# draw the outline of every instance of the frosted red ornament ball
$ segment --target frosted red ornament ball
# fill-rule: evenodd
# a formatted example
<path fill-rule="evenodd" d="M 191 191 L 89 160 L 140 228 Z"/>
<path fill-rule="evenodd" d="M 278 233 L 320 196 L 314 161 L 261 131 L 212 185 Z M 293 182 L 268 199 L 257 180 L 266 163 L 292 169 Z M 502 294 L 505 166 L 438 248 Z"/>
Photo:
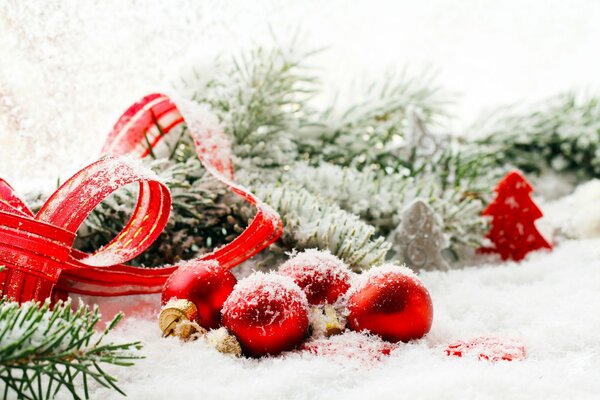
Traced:
<path fill-rule="evenodd" d="M 308 305 L 305 295 L 300 289 L 290 278 L 274 274 L 266 274 L 258 272 L 240 281 L 223 306 L 222 315 L 222 324 L 237 337 L 243 349 L 245 354 L 256 357 L 279 354 L 283 351 L 291 350 L 300 344 L 307 336 L 309 323 L 308 316 Z"/>
<path fill-rule="evenodd" d="M 231 293 L 237 281 L 231 272 L 214 261 L 195 260 L 182 263 L 170 276 L 163 287 L 162 300 L 163 305 L 173 298 L 188 300 L 196 305 L 198 312 L 199 320 L 195 321 L 208 330 L 220 327 L 221 309 L 225 301 Z"/>
<path fill-rule="evenodd" d="M 390 342 L 407 341 L 423 337 L 431 328 L 433 317 L 433 306 L 429 293 L 412 271 L 405 267 L 400 267 L 392 265 L 387 265 L 371 269 L 360 277 L 359 283 L 349 290 L 348 311 L 348 325 L 352 330 L 359 331 L 366 330 Z"/>
<path fill-rule="evenodd" d="M 286 262 L 279 267 L 279 273 L 289 277 L 304 291 L 308 301 L 311 305 L 333 304 L 350 288 L 351 272 L 346 264 L 328 251 L 321 251 L 314 249 L 309 249 L 292 257 Z"/>

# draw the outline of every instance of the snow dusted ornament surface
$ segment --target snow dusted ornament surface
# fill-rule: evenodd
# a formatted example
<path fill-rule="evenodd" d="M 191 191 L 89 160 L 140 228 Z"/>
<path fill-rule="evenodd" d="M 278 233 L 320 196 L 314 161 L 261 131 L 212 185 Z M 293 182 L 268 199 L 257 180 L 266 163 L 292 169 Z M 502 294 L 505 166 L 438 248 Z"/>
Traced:
<path fill-rule="evenodd" d="M 441 221 L 438 215 L 429 207 L 427 203 L 420 199 L 417 199 L 403 210 L 401 223 L 398 227 L 392 234 L 395 238 L 394 242 L 398 244 L 399 257 L 400 261 L 416 270 L 422 269 L 429 270 L 448 270 L 448 264 L 444 259 L 441 252 L 447 245 L 447 241 L 441 229 Z"/>
<path fill-rule="evenodd" d="M 482 215 L 492 217 L 492 228 L 486 236 L 493 243 L 492 247 L 480 249 L 482 253 L 498 253 L 505 260 L 510 258 L 516 261 L 522 260 L 528 253 L 543 248 L 552 249 L 552 247 L 539 232 L 535 226 L 535 221 L 543 216 L 541 211 L 529 196 L 534 189 L 521 173 L 517 171 L 511 171 L 501 180 L 495 190 L 497 195 L 493 202 L 487 206 Z"/>
<path fill-rule="evenodd" d="M 197 318 L 191 319 L 206 329 L 214 329 L 220 327 L 221 311 L 223 304 L 232 291 L 237 281 L 231 272 L 214 261 L 191 260 L 178 264 L 176 269 L 169 277 L 165 283 L 162 293 L 162 304 L 165 305 L 173 299 L 188 300 L 194 304 L 197 310 Z"/>
<path fill-rule="evenodd" d="M 422 338 L 431 328 L 433 317 L 433 306 L 429 292 L 412 271 L 405 267 L 401 267 L 391 264 L 385 264 L 380 267 L 373 268 L 360 276 L 348 292 L 348 314 L 347 319 L 349 328 L 358 332 L 366 330 L 390 342 L 408 341 Z"/>
<path fill-rule="evenodd" d="M 343 363 L 349 360 L 358 361 L 365 366 L 371 365 L 385 357 L 390 355 L 393 350 L 398 348 L 398 344 L 387 342 L 376 336 L 357 332 L 347 331 L 342 334 L 326 338 L 320 338 L 308 341 L 301 346 L 300 350 L 308 352 L 318 356 L 336 359 Z"/>
<path fill-rule="evenodd" d="M 328 251 L 322 251 L 315 249 L 309 249 L 294 256 L 280 266 L 278 270 L 280 274 L 292 278 L 297 285 L 304 291 L 310 305 L 334 304 L 341 296 L 345 294 L 350 287 L 352 273 L 347 265 L 341 260 L 333 255 Z"/>
<path fill-rule="evenodd" d="M 256 357 L 268 355 L 277 355 L 283 351 L 292 350 L 304 340 L 308 334 L 309 321 L 308 316 L 309 309 L 306 297 L 300 288 L 295 284 L 291 278 L 272 273 L 266 274 L 261 272 L 257 272 L 252 275 L 240 281 L 223 306 L 222 313 L 222 321 L 224 326 L 235 335 L 241 344 L 245 354 Z"/>
<path fill-rule="evenodd" d="M 308 249 L 291 257 L 288 261 L 279 266 L 278 270 L 279 274 L 289 277 L 300 287 L 305 294 L 310 306 L 309 320 L 313 337 L 332 336 L 340 333 L 345 329 L 344 302 L 346 293 L 350 287 L 354 274 L 344 262 L 326 250 Z"/>
<path fill-rule="evenodd" d="M 168 97 L 161 94 L 151 94 L 131 106 L 116 123 L 103 149 L 106 158 L 90 165 L 65 182 L 48 200 L 35 217 L 7 183 L 0 178 L 0 262 L 5 268 L 0 274 L 1 292 L 20 302 L 31 300 L 43 301 L 54 293 L 53 299 L 66 297 L 67 293 L 97 296 L 112 296 L 154 293 L 160 292 L 165 281 L 177 266 L 149 269 L 142 269 L 121 265 L 144 251 L 160 234 L 169 217 L 171 199 L 167 187 L 159 181 L 153 173 L 132 161 L 116 157 L 127 156 L 145 157 L 156 153 L 175 135 L 168 135 L 176 128 L 184 126 L 186 122 L 177 107 Z M 278 214 L 247 190 L 234 182 L 229 146 L 214 116 L 204 109 L 198 110 L 184 104 L 190 123 L 187 127 L 193 138 L 200 161 L 213 176 L 228 186 L 246 201 L 257 206 L 257 215 L 237 239 L 213 252 L 202 256 L 201 260 L 215 260 L 225 268 L 232 268 L 265 248 L 280 236 L 283 228 Z M 135 182 L 139 184 L 138 202 L 130 220 L 113 241 L 92 255 L 72 249 L 75 233 L 90 212 L 111 193 L 124 186 Z"/>

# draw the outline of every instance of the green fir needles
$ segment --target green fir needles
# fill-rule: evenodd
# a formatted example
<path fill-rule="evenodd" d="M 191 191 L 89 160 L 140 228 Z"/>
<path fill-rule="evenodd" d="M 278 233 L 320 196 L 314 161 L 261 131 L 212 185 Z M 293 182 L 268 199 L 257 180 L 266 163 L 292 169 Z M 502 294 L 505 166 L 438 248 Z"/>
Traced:
<path fill-rule="evenodd" d="M 123 394 L 116 383 L 116 379 L 103 369 L 106 365 L 129 366 L 133 365 L 133 360 L 140 358 L 137 351 L 142 348 L 139 342 L 122 344 L 106 343 L 106 336 L 122 318 L 122 314 L 117 315 L 102 332 L 98 333 L 95 328 L 101 319 L 98 309 L 81 306 L 74 310 L 69 302 L 59 303 L 50 308 L 48 301 L 42 305 L 35 303 L 18 304 L 1 298 L 0 303 L 0 392 L 3 399 L 12 398 L 39 400 L 43 399 L 64 398 L 67 394 L 74 399 L 89 398 L 89 386 L 93 384 L 111 388 Z"/>
<path fill-rule="evenodd" d="M 600 100 L 595 97 L 587 98 L 568 93 L 548 100 L 525 112 L 505 112 L 487 121 L 480 129 L 484 136 L 474 143 L 478 152 L 485 152 L 495 159 L 497 163 L 515 166 L 527 172 L 541 173 L 548 169 L 561 173 L 572 173 L 581 179 L 600 178 Z"/>

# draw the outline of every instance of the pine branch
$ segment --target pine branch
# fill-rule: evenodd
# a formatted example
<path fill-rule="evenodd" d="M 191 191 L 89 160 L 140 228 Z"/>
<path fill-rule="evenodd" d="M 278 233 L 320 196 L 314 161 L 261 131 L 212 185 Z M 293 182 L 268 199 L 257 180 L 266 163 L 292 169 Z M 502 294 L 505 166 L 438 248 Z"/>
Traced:
<path fill-rule="evenodd" d="M 317 81 L 305 63 L 314 52 L 297 52 L 293 43 L 288 49 L 276 48 L 269 50 L 260 47 L 225 62 L 219 59 L 208 68 L 196 67 L 190 75 L 174 83 L 175 88 L 193 100 L 210 106 L 220 119 L 226 132 L 231 138 L 236 156 L 263 167 L 274 167 L 282 165 L 297 157 L 297 149 L 293 139 L 297 132 L 305 123 L 309 111 L 306 106 L 306 101 L 315 93 Z"/>
<path fill-rule="evenodd" d="M 489 153 L 498 165 L 512 165 L 526 172 L 540 173 L 548 168 L 561 172 L 572 172 L 580 178 L 600 177 L 600 99 L 594 97 L 582 99 L 571 93 L 559 96 L 537 106 L 524 114 L 513 111 L 490 119 L 484 126 L 479 128 L 483 133 L 483 137 L 475 142 L 476 151 Z"/>
<path fill-rule="evenodd" d="M 427 81 L 393 77 L 378 85 L 371 85 L 359 102 L 340 112 L 332 108 L 320 113 L 309 105 L 311 97 L 318 91 L 317 81 L 305 63 L 312 53 L 278 48 L 269 51 L 260 48 L 225 62 L 219 58 L 208 68 L 196 66 L 175 85 L 180 94 L 208 106 L 219 118 L 232 143 L 238 179 L 245 174 L 257 178 L 244 181 L 256 191 L 282 181 L 287 193 L 296 193 L 312 205 L 312 212 L 288 196 L 280 212 L 291 222 L 281 246 L 287 248 L 323 247 L 342 252 L 356 249 L 357 253 L 344 255 L 360 268 L 367 268 L 386 252 L 383 240 L 398 224 L 400 210 L 415 197 L 424 197 L 443 218 L 453 246 L 474 245 L 483 237 L 476 192 L 473 186 L 460 184 L 469 171 L 455 153 L 434 158 L 421 155 L 421 140 L 425 125 L 437 122 L 443 114 L 443 102 Z M 174 208 L 169 223 L 157 242 L 132 264 L 154 266 L 191 258 L 229 242 L 246 226 L 254 211 L 204 172 L 190 144 L 182 139 L 169 152 L 169 161 L 154 160 L 150 164 L 166 181 L 172 192 Z M 79 234 L 78 247 L 86 251 L 95 251 L 114 237 L 126 222 L 135 203 L 135 193 L 124 190 L 117 193 L 94 211 Z M 351 245 L 341 245 L 325 234 L 325 220 L 344 232 L 354 230 Z M 323 216 L 327 210 L 333 212 L 345 222 L 341 225 Z M 373 256 L 366 257 L 362 246 L 375 242 Z M 453 208 L 445 202 L 460 199 L 460 207 Z M 299 190 L 298 185 L 304 185 L 307 190 Z M 306 239 L 319 231 L 318 237 Z"/>
<path fill-rule="evenodd" d="M 281 248 L 288 251 L 294 249 L 299 250 L 311 248 L 327 249 L 357 270 L 366 269 L 383 262 L 390 245 L 381 237 L 377 237 L 375 228 L 360 220 L 357 216 L 340 209 L 337 205 L 309 192 L 298 185 L 290 184 L 257 183 L 253 188 L 258 196 L 265 202 L 277 210 L 283 220 L 285 229 L 279 244 Z"/>
<path fill-rule="evenodd" d="M 395 150 L 405 141 L 410 133 L 410 119 L 414 113 L 426 124 L 438 122 L 444 115 L 444 107 L 447 103 L 428 77 L 420 79 L 409 79 L 403 74 L 398 76 L 389 73 L 379 82 L 370 84 L 357 96 L 349 96 L 357 99 L 356 103 L 348 106 L 342 111 L 335 105 L 318 115 L 318 119 L 312 124 L 312 128 L 296 138 L 300 151 L 304 158 L 318 164 L 321 160 L 339 165 L 356 167 L 361 170 L 365 168 L 385 170 L 390 173 L 412 168 L 411 160 L 398 154 Z"/>
<path fill-rule="evenodd" d="M 481 214 L 485 204 L 485 195 L 490 191 L 488 183 L 496 177 L 484 176 L 483 170 L 478 170 L 481 176 L 476 176 L 476 161 L 462 162 L 458 154 L 447 154 L 434 159 L 438 161 L 421 167 L 418 176 L 410 176 L 398 174 L 387 175 L 381 171 L 366 170 L 360 171 L 352 167 L 342 167 L 322 162 L 317 168 L 301 162 L 290 167 L 289 172 L 281 175 L 280 180 L 286 184 L 302 186 L 312 194 L 324 197 L 346 211 L 358 215 L 367 223 L 375 227 L 378 235 L 387 237 L 401 222 L 402 210 L 417 198 L 425 198 L 434 210 L 441 218 L 443 231 L 449 240 L 448 245 L 452 254 L 459 255 L 469 248 L 481 247 L 488 224 Z"/>
<path fill-rule="evenodd" d="M 97 308 L 90 309 L 86 306 L 81 306 L 73 311 L 70 302 L 55 304 L 51 310 L 48 302 L 43 304 L 29 303 L 20 305 L 2 298 L 0 302 L 0 378 L 5 386 L 3 390 L 4 398 L 15 396 L 25 399 L 52 399 L 60 395 L 62 399 L 67 393 L 74 399 L 89 398 L 88 386 L 90 381 L 125 394 L 116 384 L 116 379 L 102 369 L 100 365 L 132 366 L 133 360 L 142 358 L 135 353 L 142 348 L 139 342 L 122 344 L 104 343 L 106 336 L 122 318 L 122 314 L 117 315 L 100 334 L 94 329 L 101 319 Z"/>

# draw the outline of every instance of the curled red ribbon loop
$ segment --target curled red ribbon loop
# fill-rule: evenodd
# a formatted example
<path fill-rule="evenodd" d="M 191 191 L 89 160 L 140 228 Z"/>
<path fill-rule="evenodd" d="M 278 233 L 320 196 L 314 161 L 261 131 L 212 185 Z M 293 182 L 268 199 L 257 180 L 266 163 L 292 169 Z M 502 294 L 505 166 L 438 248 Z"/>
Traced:
<path fill-rule="evenodd" d="M 165 94 L 150 94 L 129 108 L 119 120 L 110 134 L 103 149 L 104 153 L 114 155 L 135 155 L 143 158 L 156 151 L 161 142 L 170 140 L 175 129 L 185 124 L 194 141 L 198 156 L 204 167 L 216 178 L 228 186 L 237 194 L 257 208 L 257 214 L 243 233 L 230 243 L 199 258 L 216 260 L 224 267 L 231 268 L 246 260 L 277 240 L 283 231 L 283 224 L 278 214 L 268 206 L 255 197 L 249 190 L 235 183 L 231 159 L 231 149 L 214 115 L 194 103 L 181 101 L 179 109 Z"/>
<path fill-rule="evenodd" d="M 0 289 L 3 294 L 20 301 L 43 300 L 48 297 L 64 272 L 75 267 L 107 266 L 129 261 L 142 252 L 156 239 L 166 224 L 170 212 L 171 200 L 167 187 L 126 160 L 110 157 L 89 165 L 69 179 L 52 195 L 35 216 L 16 195 L 11 187 L 4 181 L 0 181 L 0 262 L 4 269 L 0 274 Z M 72 251 L 76 231 L 91 211 L 111 193 L 124 186 L 135 182 L 139 184 L 138 203 L 129 221 L 119 235 L 107 245 L 92 255 Z M 77 261 L 75 255 L 82 260 Z"/>
<path fill-rule="evenodd" d="M 6 267 L 0 273 L 0 290 L 6 295 L 20 301 L 43 300 L 51 295 L 54 288 L 58 294 L 66 292 L 100 296 L 112 296 L 160 292 L 166 279 L 178 267 L 172 266 L 150 269 L 130 267 L 123 264 L 143 252 L 160 234 L 168 219 L 171 203 L 168 189 L 149 172 L 115 156 L 130 155 L 142 158 L 159 151 L 162 144 L 168 143 L 175 128 L 186 126 L 194 141 L 199 159 L 208 171 L 246 201 L 257 207 L 256 216 L 244 232 L 232 242 L 199 259 L 215 259 L 224 267 L 231 268 L 251 257 L 275 241 L 282 234 L 283 226 L 278 214 L 254 196 L 251 192 L 234 182 L 230 148 L 215 117 L 205 110 L 193 110 L 194 105 L 183 103 L 187 119 L 167 96 L 153 93 L 130 107 L 118 121 L 109 136 L 103 150 L 108 157 L 88 166 L 64 183 L 48 200 L 35 216 L 15 194 L 10 185 L 0 179 L 0 266 Z M 91 211 L 115 190 L 135 182 L 139 185 L 138 202 L 129 222 L 110 243 L 92 255 L 72 249 L 75 233 Z"/>

